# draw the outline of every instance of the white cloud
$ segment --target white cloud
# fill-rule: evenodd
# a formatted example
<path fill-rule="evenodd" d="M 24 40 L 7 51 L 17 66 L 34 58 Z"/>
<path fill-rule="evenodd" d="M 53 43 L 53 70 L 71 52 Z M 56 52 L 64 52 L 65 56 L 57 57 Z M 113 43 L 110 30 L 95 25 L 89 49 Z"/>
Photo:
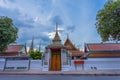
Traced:
<path fill-rule="evenodd" d="M 52 39 L 54 38 L 55 34 L 55 32 L 50 32 L 52 33 L 48 33 L 49 38 Z"/>
<path fill-rule="evenodd" d="M 0 0 L 0 7 L 7 7 L 6 4 L 5 0 Z"/>
<path fill-rule="evenodd" d="M 0 7 L 9 8 L 10 10 L 10 6 L 9 3 L 5 0 L 0 0 Z"/>
<path fill-rule="evenodd" d="M 45 37 L 50 37 L 48 38 L 53 39 L 55 33 L 55 24 L 51 23 L 53 22 L 57 23 L 51 19 L 55 18 L 55 20 L 61 21 L 63 23 L 57 27 L 59 27 L 58 31 L 62 32 L 58 34 L 61 36 L 64 41 L 65 39 L 64 35 L 66 35 L 66 33 L 69 33 L 71 38 L 73 42 L 74 43 L 78 45 L 78 44 L 82 44 L 85 42 L 99 42 L 100 40 L 100 38 L 97 33 L 95 29 L 95 17 L 98 10 L 103 6 L 106 1 L 107 0 L 95 0 L 94 2 L 91 0 L 70 0 L 72 1 L 66 0 L 27 0 L 16 0 L 13 2 L 12 2 L 9 0 L 0 0 L 0 7 L 9 9 L 11 12 L 11 10 L 14 11 L 15 14 L 12 15 L 13 18 L 15 18 L 15 20 L 19 20 L 17 22 L 18 24 L 20 20 L 20 24 L 18 25 L 19 29 L 19 39 L 26 43 L 26 40 L 29 44 L 33 34 L 38 39 L 40 35 L 40 38 L 44 38 L 45 40 L 49 40 Z M 73 28 L 73 32 L 71 33 L 66 29 L 68 29 L 67 27 L 69 26 L 74 26 L 70 29 L 72 30 Z M 49 41 L 47 41 L 42 42 L 46 45 L 47 44 L 49 44 Z M 13 10 L 18 10 L 19 13 L 17 13 Z M 98 1 L 103 3 L 99 3 L 101 5 L 98 5 Z M 9 14 L 9 11 L 7 11 L 5 12 Z M 57 16 L 57 20 L 55 17 Z M 0 12 L 1 14 L 2 12 L 2 11 Z M 15 15 L 16 17 L 13 16 Z M 75 29 L 74 27 L 75 25 Z M 37 39 L 36 41 L 38 41 Z"/>
<path fill-rule="evenodd" d="M 63 31 L 65 29 L 62 27 L 58 27 L 58 30 Z"/>

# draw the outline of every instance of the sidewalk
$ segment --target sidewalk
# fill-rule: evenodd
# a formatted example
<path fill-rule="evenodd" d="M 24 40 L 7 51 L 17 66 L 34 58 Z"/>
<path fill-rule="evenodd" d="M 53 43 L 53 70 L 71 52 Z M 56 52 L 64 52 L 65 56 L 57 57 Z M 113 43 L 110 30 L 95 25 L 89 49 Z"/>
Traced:
<path fill-rule="evenodd" d="M 0 71 L 0 75 L 98 75 L 111 76 L 120 76 L 120 70 L 94 70 L 80 71 L 48 71 L 34 70 L 24 71 L 26 70 L 22 71 Z"/>

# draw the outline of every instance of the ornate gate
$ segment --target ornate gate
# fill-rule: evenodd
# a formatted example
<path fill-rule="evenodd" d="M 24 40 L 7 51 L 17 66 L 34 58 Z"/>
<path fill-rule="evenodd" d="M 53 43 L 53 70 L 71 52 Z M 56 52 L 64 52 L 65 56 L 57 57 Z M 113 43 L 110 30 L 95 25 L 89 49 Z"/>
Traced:
<path fill-rule="evenodd" d="M 61 70 L 61 53 L 60 49 L 58 50 L 52 50 L 51 57 L 51 69 L 49 69 L 53 71 L 57 71 Z"/>

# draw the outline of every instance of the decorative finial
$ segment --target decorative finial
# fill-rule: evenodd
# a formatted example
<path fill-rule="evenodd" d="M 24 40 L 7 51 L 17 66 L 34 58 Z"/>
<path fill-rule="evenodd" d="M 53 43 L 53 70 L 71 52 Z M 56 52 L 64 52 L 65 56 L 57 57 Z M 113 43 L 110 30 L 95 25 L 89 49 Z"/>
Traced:
<path fill-rule="evenodd" d="M 56 23 L 56 32 L 58 32 L 58 23 Z"/>
<path fill-rule="evenodd" d="M 28 54 L 27 51 L 27 47 L 25 42 L 25 53 Z"/>
<path fill-rule="evenodd" d="M 41 51 L 41 39 L 39 42 L 39 51 Z"/>
<path fill-rule="evenodd" d="M 31 46 L 30 44 L 29 52 L 32 51 L 34 51 L 34 36 L 32 37 Z"/>
<path fill-rule="evenodd" d="M 69 38 L 69 34 L 67 32 L 67 40 Z"/>

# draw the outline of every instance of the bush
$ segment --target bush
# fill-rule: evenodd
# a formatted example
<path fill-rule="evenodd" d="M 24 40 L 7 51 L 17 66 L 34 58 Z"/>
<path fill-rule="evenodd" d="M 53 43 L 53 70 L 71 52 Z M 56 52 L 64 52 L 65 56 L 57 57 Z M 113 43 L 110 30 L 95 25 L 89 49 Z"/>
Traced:
<path fill-rule="evenodd" d="M 35 50 L 37 51 L 31 51 L 30 53 L 30 57 L 32 57 L 32 59 L 39 60 L 37 59 L 41 59 L 43 53 L 39 51 Z"/>

